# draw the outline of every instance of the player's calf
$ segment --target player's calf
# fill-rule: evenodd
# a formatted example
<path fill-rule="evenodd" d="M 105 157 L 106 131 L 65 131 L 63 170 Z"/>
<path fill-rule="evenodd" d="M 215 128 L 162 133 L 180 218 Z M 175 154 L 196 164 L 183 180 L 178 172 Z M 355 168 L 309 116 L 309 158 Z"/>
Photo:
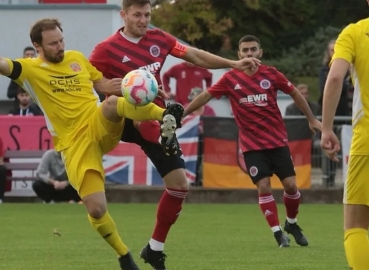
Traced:
<path fill-rule="evenodd" d="M 308 241 L 302 232 L 302 230 L 297 223 L 297 215 L 299 210 L 300 200 L 301 195 L 297 188 L 296 183 L 295 176 L 291 176 L 281 180 L 284 188 L 284 198 L 283 198 L 286 210 L 286 219 L 284 227 L 285 231 L 293 236 L 297 244 L 301 246 L 308 246 Z"/>

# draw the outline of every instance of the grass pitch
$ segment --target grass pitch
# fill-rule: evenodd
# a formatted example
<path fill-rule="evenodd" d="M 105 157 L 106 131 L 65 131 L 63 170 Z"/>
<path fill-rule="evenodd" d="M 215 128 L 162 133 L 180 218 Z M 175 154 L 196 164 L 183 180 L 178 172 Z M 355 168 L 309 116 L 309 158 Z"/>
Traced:
<path fill-rule="evenodd" d="M 166 243 L 167 264 L 168 270 L 316 270 L 339 270 L 348 269 L 343 248 L 342 205 L 302 205 L 300 209 L 299 222 L 310 242 L 309 247 L 298 247 L 291 238 L 291 248 L 279 249 L 257 205 L 195 205 L 187 204 L 184 208 L 177 223 L 173 227 Z M 93 229 L 87 221 L 84 205 L 54 204 L 2 204 L 0 208 L 0 270 L 68 270 L 110 270 L 119 269 L 115 254 Z M 139 253 L 150 237 L 155 219 L 156 204 L 109 204 L 109 211 L 115 220 L 123 239 L 129 246 L 141 269 L 152 269 L 139 259 Z M 284 207 L 279 205 L 280 223 L 284 222 Z M 54 234 L 54 228 L 60 232 L 61 236 Z"/>

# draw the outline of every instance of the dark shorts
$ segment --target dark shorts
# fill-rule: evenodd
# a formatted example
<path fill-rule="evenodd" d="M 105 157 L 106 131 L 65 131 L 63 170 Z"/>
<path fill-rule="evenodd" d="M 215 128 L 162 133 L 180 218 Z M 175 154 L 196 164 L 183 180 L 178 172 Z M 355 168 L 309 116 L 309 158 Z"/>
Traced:
<path fill-rule="evenodd" d="M 161 177 L 165 177 L 169 173 L 177 169 L 185 169 L 185 162 L 182 156 L 182 152 L 179 150 L 176 155 L 172 156 L 167 156 L 164 151 L 161 145 L 150 142 L 143 139 L 141 135 L 137 129 L 133 125 L 133 121 L 129 119 L 126 119 L 124 128 L 121 140 L 127 142 L 134 143 L 141 146 L 141 148 L 152 162 L 156 168 Z"/>
<path fill-rule="evenodd" d="M 244 153 L 244 159 L 247 170 L 254 184 L 255 184 L 263 178 L 270 177 L 275 173 L 281 181 L 288 177 L 294 176 L 296 175 L 292 159 L 289 148 L 286 146 L 272 149 L 249 151 Z"/>

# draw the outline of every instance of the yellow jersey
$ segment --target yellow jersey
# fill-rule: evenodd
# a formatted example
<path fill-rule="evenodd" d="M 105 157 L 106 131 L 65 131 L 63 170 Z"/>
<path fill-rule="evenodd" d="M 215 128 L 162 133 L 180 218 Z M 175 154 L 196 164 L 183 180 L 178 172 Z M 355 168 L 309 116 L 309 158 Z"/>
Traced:
<path fill-rule="evenodd" d="M 73 141 L 78 131 L 88 123 L 88 119 L 100 104 L 97 93 L 93 90 L 93 82 L 103 79 L 103 75 L 85 58 L 83 54 L 77 51 L 66 51 L 63 61 L 57 64 L 46 62 L 38 58 L 19 59 L 15 60 L 6 59 L 10 67 L 10 75 L 7 76 L 12 79 L 26 91 L 27 91 L 43 112 L 45 117 L 47 127 L 53 139 L 53 143 L 56 150 L 60 151 L 69 147 Z"/>
<path fill-rule="evenodd" d="M 332 60 L 337 59 L 343 59 L 347 61 L 351 64 L 351 76 L 354 86 L 354 90 L 352 116 L 353 136 L 351 145 L 350 154 L 355 155 L 369 155 L 369 73 L 369 19 L 365 19 L 353 24 L 348 25 L 340 34 L 335 44 Z"/>

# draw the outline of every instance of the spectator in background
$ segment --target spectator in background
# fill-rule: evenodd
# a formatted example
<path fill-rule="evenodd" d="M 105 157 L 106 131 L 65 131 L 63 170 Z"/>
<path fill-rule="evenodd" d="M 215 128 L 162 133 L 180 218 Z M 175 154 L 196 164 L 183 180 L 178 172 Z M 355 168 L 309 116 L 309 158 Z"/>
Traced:
<path fill-rule="evenodd" d="M 306 100 L 311 110 L 315 117 L 316 116 L 321 115 L 321 106 L 318 104 L 314 102 L 312 102 L 308 100 L 309 94 L 309 90 L 307 85 L 305 84 L 300 84 L 295 87 L 299 90 L 302 95 Z M 292 102 L 291 104 L 286 107 L 285 115 L 304 115 L 302 111 L 300 110 L 296 104 L 297 103 Z"/>
<path fill-rule="evenodd" d="M 164 89 L 175 101 L 179 103 L 184 104 L 188 102 L 188 97 L 192 89 L 196 87 L 203 89 L 204 87 L 203 83 L 206 82 L 206 88 L 209 88 L 212 84 L 212 73 L 208 70 L 201 67 L 195 66 L 194 64 L 187 62 L 183 62 L 172 67 L 167 71 L 163 75 L 163 85 Z M 169 85 L 170 81 L 170 78 L 174 78 L 176 81 L 176 90 L 174 95 L 172 92 L 172 90 Z"/>
<path fill-rule="evenodd" d="M 36 104 L 33 104 L 29 95 L 26 91 L 19 87 L 17 91 L 18 91 L 17 95 L 17 99 L 19 102 L 17 107 L 10 110 L 8 114 L 10 115 L 27 116 L 42 115 L 41 111 Z"/>
<path fill-rule="evenodd" d="M 320 94 L 319 103 L 322 107 L 322 103 L 325 85 L 330 68 L 329 65 L 331 61 L 334 52 L 335 40 L 331 40 L 328 44 L 323 59 L 323 65 L 320 71 L 319 76 L 319 80 Z M 334 116 L 349 116 L 350 114 L 349 110 L 350 104 L 349 94 L 351 85 L 350 84 L 350 75 L 348 71 L 343 82 L 342 90 L 338 105 Z M 337 163 L 328 158 L 326 155 L 322 155 L 322 161 L 323 183 L 328 187 L 335 187 L 335 174 L 336 176 Z M 335 134 L 340 134 L 341 124 L 351 123 L 351 120 L 347 121 L 338 121 L 334 121 L 334 130 Z"/>
<path fill-rule="evenodd" d="M 316 134 L 312 135 L 312 145 L 311 149 L 312 155 L 312 164 L 318 164 L 320 169 L 322 157 L 325 158 L 325 154 L 321 151 L 320 142 L 320 132 L 316 132 Z M 299 90 L 302 95 L 306 100 L 314 116 L 321 116 L 321 108 L 319 104 L 312 102 L 308 100 L 309 94 L 309 87 L 305 84 L 300 84 L 295 87 Z M 285 116 L 303 116 L 303 114 L 299 108 L 298 108 L 294 102 L 287 106 L 285 112 Z M 309 128 L 307 121 L 305 131 L 310 137 L 311 132 Z M 296 121 L 300 121 L 302 119 L 296 119 Z M 286 120 L 289 121 L 295 121 L 293 120 Z M 302 130 L 299 131 L 302 132 Z"/>
<path fill-rule="evenodd" d="M 8 87 L 7 94 L 8 98 L 10 99 L 14 99 L 14 108 L 18 108 L 18 106 L 19 102 L 17 98 L 18 90 L 21 87 L 17 84 L 12 80 L 11 80 Z M 28 46 L 30 47 L 26 47 L 23 51 L 23 58 L 34 58 L 36 55 L 36 50 L 32 47 Z"/>
<path fill-rule="evenodd" d="M 322 101 L 324 89 L 328 74 L 330 69 L 329 64 L 333 55 L 334 51 L 335 40 L 331 40 L 328 44 L 323 59 L 323 64 L 320 70 L 319 77 L 319 86 L 320 92 L 319 105 L 322 106 Z M 349 110 L 349 101 L 348 94 L 350 86 L 349 81 L 349 74 L 348 72 L 344 81 L 342 91 L 337 109 L 336 110 L 336 116 L 346 116 L 350 115 Z"/>
<path fill-rule="evenodd" d="M 52 149 L 45 152 L 38 167 L 37 172 L 37 177 L 41 179 L 34 182 L 32 187 L 37 196 L 45 202 L 49 203 L 53 201 L 58 202 L 67 201 L 71 203 L 76 202 L 80 202 L 81 200 L 78 194 L 74 188 L 70 185 L 62 158 L 60 153 Z"/>
<path fill-rule="evenodd" d="M 202 181 L 202 164 L 204 148 L 203 139 L 203 124 L 204 123 L 200 122 L 199 127 L 199 135 L 198 152 L 198 156 L 196 168 L 196 176 L 195 185 L 201 185 Z M 196 110 L 191 113 L 191 115 L 198 116 L 207 116 L 212 117 L 216 116 L 216 114 L 214 110 L 209 105 L 205 104 L 205 105 Z M 189 103 L 200 94 L 204 91 L 202 88 L 195 87 L 197 88 L 193 88 L 188 96 L 188 101 Z"/>
<path fill-rule="evenodd" d="M 6 188 L 6 181 L 7 171 L 4 162 L 5 150 L 4 148 L 2 139 L 0 137 L 0 204 L 2 203 L 4 196 Z"/>

